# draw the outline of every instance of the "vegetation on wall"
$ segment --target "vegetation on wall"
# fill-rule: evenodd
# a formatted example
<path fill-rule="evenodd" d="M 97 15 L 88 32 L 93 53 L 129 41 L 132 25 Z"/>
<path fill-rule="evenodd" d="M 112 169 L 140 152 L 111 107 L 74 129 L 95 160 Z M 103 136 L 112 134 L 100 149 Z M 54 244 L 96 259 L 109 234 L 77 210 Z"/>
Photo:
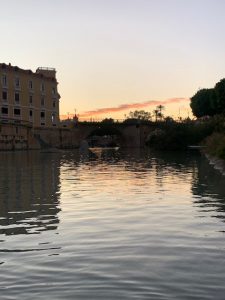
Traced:
<path fill-rule="evenodd" d="M 204 144 L 206 147 L 208 153 L 213 156 L 216 157 L 223 159 L 225 159 L 225 134 L 220 132 L 214 132 L 214 133 L 206 138 Z"/>

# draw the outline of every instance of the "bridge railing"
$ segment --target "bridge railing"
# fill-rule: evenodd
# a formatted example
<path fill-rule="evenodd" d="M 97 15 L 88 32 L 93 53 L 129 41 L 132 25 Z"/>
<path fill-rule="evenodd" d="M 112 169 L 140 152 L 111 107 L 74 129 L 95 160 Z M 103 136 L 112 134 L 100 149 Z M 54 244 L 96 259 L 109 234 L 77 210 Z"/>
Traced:
<path fill-rule="evenodd" d="M 79 120 L 74 121 L 74 119 L 72 118 L 68 118 L 66 119 L 61 119 L 60 122 L 62 127 L 70 127 L 75 125 L 73 124 L 96 124 L 96 125 L 104 121 L 105 124 L 123 124 L 130 125 L 143 124 L 141 125 L 148 124 L 155 124 L 153 125 L 160 124 L 164 124 L 165 122 L 169 122 L 169 121 L 165 119 L 159 120 L 146 120 L 131 118 L 118 119 L 114 119 L 108 118 L 109 119 L 103 118 L 96 118 L 84 119 L 80 118 Z M 187 119 L 186 119 L 176 118 L 178 119 L 173 119 L 173 121 L 179 123 L 183 123 L 187 122 Z M 194 121 L 190 119 L 188 119 L 191 121 Z M 111 119 L 111 123 L 110 121 Z"/>

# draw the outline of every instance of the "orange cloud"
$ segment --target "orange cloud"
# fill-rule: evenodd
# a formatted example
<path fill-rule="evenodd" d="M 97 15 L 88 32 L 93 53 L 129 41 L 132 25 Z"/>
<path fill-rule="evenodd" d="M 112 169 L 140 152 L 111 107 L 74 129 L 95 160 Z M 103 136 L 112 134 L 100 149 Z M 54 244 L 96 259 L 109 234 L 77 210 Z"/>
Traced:
<path fill-rule="evenodd" d="M 96 110 L 88 111 L 79 114 L 80 117 L 85 117 L 98 115 L 111 113 L 125 111 L 123 110 L 134 109 L 139 109 L 144 108 L 149 106 L 166 105 L 166 104 L 179 103 L 185 101 L 190 101 L 190 99 L 186 98 L 170 98 L 172 99 L 162 100 L 160 101 L 152 100 L 140 103 L 137 103 L 123 104 L 116 107 L 101 108 Z"/>
<path fill-rule="evenodd" d="M 107 114 L 124 111 L 127 110 L 138 109 L 142 109 L 149 106 L 165 105 L 183 102 L 186 101 L 190 101 L 190 99 L 188 98 L 169 98 L 171 99 L 162 100 L 156 101 L 158 100 L 151 100 L 143 102 L 135 103 L 123 104 L 116 107 L 111 107 L 96 109 L 97 110 L 86 111 L 79 114 L 79 118 L 86 118 L 104 114 L 104 115 Z M 69 116 L 64 115 L 60 115 L 61 119 L 65 119 Z"/>

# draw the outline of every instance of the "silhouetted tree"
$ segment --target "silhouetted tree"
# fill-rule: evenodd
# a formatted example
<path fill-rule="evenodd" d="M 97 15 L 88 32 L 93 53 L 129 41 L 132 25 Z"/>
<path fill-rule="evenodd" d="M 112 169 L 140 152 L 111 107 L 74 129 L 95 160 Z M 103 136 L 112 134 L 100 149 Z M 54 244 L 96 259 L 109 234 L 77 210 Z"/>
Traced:
<path fill-rule="evenodd" d="M 165 108 L 165 106 L 164 106 L 160 104 L 161 105 L 159 105 L 155 108 L 159 111 L 158 116 L 161 120 L 163 117 L 162 109 L 163 111 Z"/>
<path fill-rule="evenodd" d="M 200 89 L 192 98 L 191 96 L 191 101 L 190 105 L 192 110 L 193 115 L 195 115 L 197 117 L 208 116 L 212 116 L 218 112 L 218 102 L 216 94 L 214 89 Z"/>
<path fill-rule="evenodd" d="M 216 108 L 215 106 L 217 113 L 225 113 L 225 79 L 222 79 L 216 84 L 214 90 L 215 90 L 216 100 L 216 104 L 215 102 Z"/>
<path fill-rule="evenodd" d="M 175 122 L 173 118 L 169 116 L 168 116 L 164 118 L 164 121 L 168 123 L 171 122 L 169 123 L 174 122 Z"/>
<path fill-rule="evenodd" d="M 106 118 L 101 121 L 102 124 L 107 124 L 105 125 L 109 124 L 113 124 L 114 123 L 114 119 L 110 118 Z"/>
<path fill-rule="evenodd" d="M 158 109 L 157 109 L 153 110 L 153 111 L 155 118 L 156 123 L 158 121 L 159 113 L 160 113 Z"/>
<path fill-rule="evenodd" d="M 128 117 L 128 119 L 132 119 L 147 120 L 151 120 L 151 113 L 143 110 L 136 110 L 132 112 L 129 112 Z"/>

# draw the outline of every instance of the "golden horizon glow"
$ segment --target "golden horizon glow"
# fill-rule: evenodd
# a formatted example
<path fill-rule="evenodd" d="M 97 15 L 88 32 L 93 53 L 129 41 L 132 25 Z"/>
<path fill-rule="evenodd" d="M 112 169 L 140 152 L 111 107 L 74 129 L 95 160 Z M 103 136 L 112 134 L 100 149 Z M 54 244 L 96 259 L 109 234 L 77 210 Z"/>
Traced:
<path fill-rule="evenodd" d="M 108 107 L 100 108 L 95 110 L 80 112 L 75 111 L 74 114 L 67 113 L 69 114 L 60 115 L 60 119 L 62 120 L 70 118 L 73 118 L 76 113 L 80 120 L 88 120 L 92 119 L 96 120 L 105 118 L 122 119 L 126 118 L 130 111 L 139 110 L 144 110 L 148 111 L 152 112 L 158 105 L 163 105 L 165 110 L 163 112 L 165 116 L 178 117 L 186 117 L 191 116 L 191 111 L 189 106 L 190 100 L 189 98 L 173 98 L 159 101 L 155 100 L 151 100 L 142 102 L 128 103 L 113 107 Z M 178 109 L 177 115 L 172 112 L 176 109 L 174 108 Z M 152 110 L 150 111 L 148 107 L 152 107 Z"/>
<path fill-rule="evenodd" d="M 187 1 L 173 0 L 106 0 L 64 0 L 38 0 L 8 0 L 1 3 L 1 16 L 0 23 L 2 27 L 1 61 L 26 69 L 36 70 L 40 66 L 52 67 L 56 69 L 60 96 L 60 113 L 64 118 L 75 114 L 75 109 L 81 118 L 97 118 L 111 117 L 115 119 L 123 119 L 125 114 L 132 110 L 143 108 L 150 109 L 165 99 L 180 98 L 191 98 L 199 88 L 211 88 L 220 80 L 225 77 L 225 63 L 224 59 L 225 41 L 221 37 L 225 28 L 224 12 L 225 8 L 225 2 L 220 0 L 191 0 Z M 175 118 L 179 116 L 186 117 L 191 114 L 188 101 L 176 103 L 165 103 L 166 108 L 164 114 Z M 151 99 L 159 102 L 148 106 L 141 106 Z M 123 108 L 124 103 L 130 107 Z M 136 107 L 128 105 L 136 104 Z"/>

